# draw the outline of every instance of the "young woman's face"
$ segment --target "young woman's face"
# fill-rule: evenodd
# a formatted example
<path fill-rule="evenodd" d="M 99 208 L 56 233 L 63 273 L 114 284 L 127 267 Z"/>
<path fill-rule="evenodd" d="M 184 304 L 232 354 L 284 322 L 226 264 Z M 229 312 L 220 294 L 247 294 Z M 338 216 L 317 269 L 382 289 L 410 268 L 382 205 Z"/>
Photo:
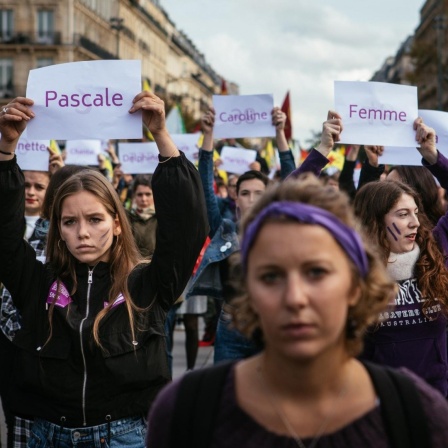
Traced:
<path fill-rule="evenodd" d="M 25 216 L 39 216 L 41 211 L 45 195 L 49 182 L 49 175 L 47 172 L 31 171 L 24 171 L 25 183 Z"/>
<path fill-rule="evenodd" d="M 244 216 L 247 212 L 253 205 L 260 196 L 262 195 L 266 188 L 265 184 L 261 180 L 257 179 L 249 179 L 251 180 L 246 180 L 241 183 L 239 189 L 237 196 L 236 203 L 240 210 L 242 216 Z"/>
<path fill-rule="evenodd" d="M 138 209 L 145 209 L 150 207 L 154 207 L 154 202 L 152 189 L 150 187 L 143 185 L 138 185 L 138 186 L 134 194 L 135 202 L 137 206 Z"/>
<path fill-rule="evenodd" d="M 348 307 L 358 302 L 359 288 L 352 287 L 352 274 L 347 256 L 328 231 L 319 226 L 287 222 L 283 223 L 272 222 L 264 225 L 260 231 L 248 257 L 247 286 L 252 306 L 259 318 L 267 350 L 273 350 L 289 358 L 300 360 L 311 360 L 332 350 L 345 347 L 345 331 Z"/>
<path fill-rule="evenodd" d="M 398 253 L 402 253 L 409 252 L 414 249 L 415 241 L 417 235 L 417 231 L 420 225 L 418 218 L 418 209 L 413 197 L 404 193 L 393 207 L 385 216 L 385 223 L 387 235 L 387 239 L 390 245 L 391 252 Z"/>
<path fill-rule="evenodd" d="M 83 263 L 93 266 L 101 261 L 108 262 L 110 257 L 110 249 L 113 241 L 113 237 L 121 234 L 121 228 L 119 224 L 118 218 L 114 219 L 107 211 L 103 204 L 92 193 L 85 191 L 81 191 L 66 198 L 63 203 L 60 225 L 61 238 L 65 243 L 70 253 L 78 260 Z"/>

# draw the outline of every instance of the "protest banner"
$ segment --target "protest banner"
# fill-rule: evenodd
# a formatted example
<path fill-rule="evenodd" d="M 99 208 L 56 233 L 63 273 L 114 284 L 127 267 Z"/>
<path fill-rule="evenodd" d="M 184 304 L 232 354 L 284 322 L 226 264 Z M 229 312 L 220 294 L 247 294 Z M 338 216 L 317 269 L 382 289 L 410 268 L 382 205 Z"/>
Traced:
<path fill-rule="evenodd" d="M 413 145 L 415 141 L 415 133 L 413 129 L 413 124 L 418 115 L 417 87 L 375 82 L 362 82 L 334 81 L 335 110 L 342 116 L 343 130 L 339 143 L 407 147 Z"/>
<path fill-rule="evenodd" d="M 213 95 L 213 105 L 216 113 L 215 117 L 214 134 L 215 138 L 275 137 L 275 128 L 272 123 L 273 96 L 268 93 L 263 95 L 243 95 L 239 96 L 231 95 Z"/>
<path fill-rule="evenodd" d="M 26 96 L 34 101 L 33 110 L 35 117 L 28 124 L 28 137 L 34 139 L 62 139 L 66 140 L 95 139 L 123 139 L 142 138 L 142 117 L 141 112 L 129 114 L 133 99 L 141 90 L 141 60 L 98 60 L 58 64 L 33 70 L 29 73 Z"/>
<path fill-rule="evenodd" d="M 122 171 L 127 174 L 153 174 L 159 162 L 158 156 L 159 152 L 156 143 L 152 142 L 144 143 L 123 143 L 119 142 L 119 157 Z"/>

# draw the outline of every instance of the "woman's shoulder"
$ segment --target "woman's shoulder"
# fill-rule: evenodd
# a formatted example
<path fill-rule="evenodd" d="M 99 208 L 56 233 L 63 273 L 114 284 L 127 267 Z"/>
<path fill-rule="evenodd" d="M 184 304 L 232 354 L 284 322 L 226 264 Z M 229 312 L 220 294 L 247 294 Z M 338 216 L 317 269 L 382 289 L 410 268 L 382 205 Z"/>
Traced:
<path fill-rule="evenodd" d="M 399 371 L 411 379 L 418 391 L 421 401 L 422 407 L 427 419 L 429 431 L 433 438 L 433 447 L 441 447 L 446 446 L 446 442 L 448 439 L 448 403 L 446 398 L 437 390 L 430 386 L 427 382 L 411 371 L 405 368 L 400 368 Z"/>
<path fill-rule="evenodd" d="M 183 376 L 164 387 L 158 394 L 151 406 L 148 416 L 148 427 L 151 428 L 148 432 L 147 441 L 147 446 L 156 446 L 160 448 L 168 448 L 170 445 L 170 438 L 173 414 L 175 410 L 177 397 L 180 385 L 182 381 Z"/>

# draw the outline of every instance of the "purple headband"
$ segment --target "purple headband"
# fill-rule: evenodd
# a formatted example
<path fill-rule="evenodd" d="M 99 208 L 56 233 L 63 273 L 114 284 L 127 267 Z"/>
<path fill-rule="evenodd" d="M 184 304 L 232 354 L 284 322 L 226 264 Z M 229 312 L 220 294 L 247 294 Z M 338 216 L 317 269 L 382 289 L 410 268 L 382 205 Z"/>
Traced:
<path fill-rule="evenodd" d="M 248 253 L 265 219 L 270 216 L 286 216 L 295 219 L 300 222 L 319 225 L 328 230 L 358 268 L 363 278 L 367 275 L 369 267 L 366 253 L 359 235 L 355 230 L 342 223 L 335 215 L 323 209 L 310 205 L 298 202 L 286 201 L 282 201 L 273 203 L 261 211 L 250 224 L 245 231 L 241 246 L 242 260 L 244 268 L 247 269 L 247 263 Z"/>

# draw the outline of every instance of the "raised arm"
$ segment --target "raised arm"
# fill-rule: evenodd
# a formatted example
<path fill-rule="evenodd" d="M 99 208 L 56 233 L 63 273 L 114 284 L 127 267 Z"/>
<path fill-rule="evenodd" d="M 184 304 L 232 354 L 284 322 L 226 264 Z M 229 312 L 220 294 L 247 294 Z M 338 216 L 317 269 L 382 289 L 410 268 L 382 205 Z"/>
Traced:
<path fill-rule="evenodd" d="M 156 288 L 157 299 L 168 309 L 181 294 L 192 273 L 197 258 L 208 233 L 208 224 L 206 215 L 204 198 L 198 172 L 192 163 L 187 160 L 184 154 L 180 153 L 173 142 L 166 128 L 165 119 L 165 110 L 163 101 L 149 92 L 143 92 L 136 97 L 130 113 L 143 109 L 143 121 L 151 132 L 159 149 L 159 164 L 152 178 L 152 184 L 158 223 L 156 237 L 156 248 L 149 269 L 149 287 Z"/>
<path fill-rule="evenodd" d="M 276 131 L 276 142 L 279 153 L 280 165 L 280 170 L 281 178 L 285 179 L 294 171 L 296 167 L 293 154 L 289 147 L 288 142 L 285 135 L 286 114 L 278 107 L 274 107 L 272 111 L 272 122 L 275 127 Z"/>
<path fill-rule="evenodd" d="M 356 194 L 356 189 L 354 181 L 354 172 L 358 158 L 359 150 L 361 145 L 351 145 L 347 150 L 344 163 L 343 168 L 340 174 L 339 181 L 339 186 L 341 190 L 346 192 L 353 201 Z"/>
<path fill-rule="evenodd" d="M 24 240 L 25 223 L 24 218 L 25 200 L 24 177 L 22 172 L 16 162 L 15 151 L 20 136 L 26 127 L 26 123 L 35 116 L 30 108 L 34 101 L 22 97 L 18 97 L 5 106 L 0 113 L 0 131 L 1 135 L 0 144 L 0 280 L 10 292 L 16 304 L 19 308 L 28 295 L 29 287 L 37 288 L 37 282 L 43 277 L 36 272 L 42 269 L 42 264 L 36 261 L 36 255 L 34 251 Z"/>
<path fill-rule="evenodd" d="M 290 177 L 296 177 L 306 172 L 310 172 L 318 176 L 319 176 L 322 170 L 330 161 L 326 158 L 335 144 L 340 141 L 340 135 L 343 129 L 341 116 L 337 112 L 329 111 L 327 115 L 327 119 L 323 124 L 321 141 L 317 148 L 312 150 L 301 166 L 292 173 L 291 173 Z"/>
<path fill-rule="evenodd" d="M 370 182 L 378 181 L 385 168 L 384 164 L 379 164 L 379 157 L 384 151 L 384 146 L 373 146 L 365 145 L 364 147 L 366 155 L 366 159 L 363 163 L 360 175 L 360 181 L 359 179 L 358 190 L 364 185 Z"/>
<path fill-rule="evenodd" d="M 206 202 L 207 214 L 210 227 L 210 238 L 212 238 L 221 224 L 223 219 L 219 209 L 218 200 L 214 192 L 213 185 L 214 177 L 213 154 L 213 130 L 215 118 L 215 112 L 213 108 L 210 108 L 203 116 L 201 120 L 202 130 L 204 135 L 203 144 L 199 156 L 199 162 L 198 167 Z"/>
<path fill-rule="evenodd" d="M 448 189 L 448 159 L 436 149 L 436 143 L 435 130 L 424 124 L 422 118 L 417 118 L 414 123 L 414 128 L 416 132 L 416 140 L 421 146 L 417 148 L 422 156 L 422 164 L 436 177 L 442 188 Z"/>

